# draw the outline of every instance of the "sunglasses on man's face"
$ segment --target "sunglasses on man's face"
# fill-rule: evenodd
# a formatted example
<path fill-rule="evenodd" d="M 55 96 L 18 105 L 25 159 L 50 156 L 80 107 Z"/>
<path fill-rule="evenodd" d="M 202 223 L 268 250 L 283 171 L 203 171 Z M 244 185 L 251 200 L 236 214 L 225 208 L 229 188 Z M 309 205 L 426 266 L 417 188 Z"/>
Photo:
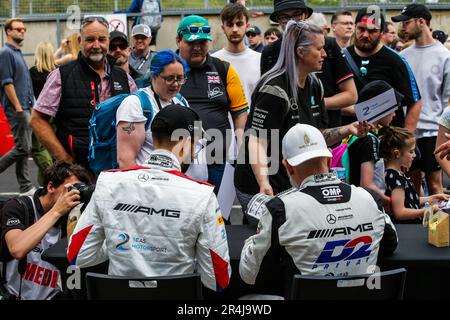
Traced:
<path fill-rule="evenodd" d="M 120 50 L 126 50 L 124 49 L 128 48 L 128 44 L 126 43 L 119 43 L 117 44 L 110 44 L 109 47 L 109 51 L 114 51 L 118 48 L 120 48 Z"/>
<path fill-rule="evenodd" d="M 200 31 L 205 34 L 209 34 L 211 31 L 211 27 L 209 26 L 195 26 L 191 25 L 191 26 L 184 28 L 183 31 L 189 31 L 189 33 L 195 34 L 200 32 Z"/>
<path fill-rule="evenodd" d="M 26 32 L 28 30 L 24 27 L 22 28 L 18 27 L 20 28 L 12 28 L 12 30 L 15 30 L 19 32 L 20 33 Z"/>

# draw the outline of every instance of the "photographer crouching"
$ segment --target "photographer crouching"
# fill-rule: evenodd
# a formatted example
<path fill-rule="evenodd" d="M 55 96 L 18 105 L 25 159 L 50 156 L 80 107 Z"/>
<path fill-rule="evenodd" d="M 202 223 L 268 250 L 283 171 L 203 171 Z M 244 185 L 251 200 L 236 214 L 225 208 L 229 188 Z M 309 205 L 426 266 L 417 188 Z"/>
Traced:
<path fill-rule="evenodd" d="M 89 201 L 80 198 L 80 189 L 83 193 L 91 182 L 89 173 L 81 166 L 62 161 L 58 161 L 46 170 L 44 177 L 44 187 L 36 191 L 32 197 L 24 196 L 7 201 L 1 212 L 1 259 L 3 263 L 2 276 L 6 281 L 5 286 L 11 294 L 25 300 L 40 300 L 57 298 L 60 291 L 57 284 L 60 275 L 57 268 L 41 259 L 42 252 L 52 246 L 66 234 L 67 214 L 82 201 Z"/>

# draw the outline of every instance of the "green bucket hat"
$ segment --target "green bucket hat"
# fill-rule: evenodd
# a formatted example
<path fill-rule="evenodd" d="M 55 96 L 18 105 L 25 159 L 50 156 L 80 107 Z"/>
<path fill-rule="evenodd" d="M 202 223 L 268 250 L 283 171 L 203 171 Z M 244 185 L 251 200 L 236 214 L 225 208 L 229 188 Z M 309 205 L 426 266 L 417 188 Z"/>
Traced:
<path fill-rule="evenodd" d="M 189 42 L 206 39 L 212 41 L 211 32 L 211 28 L 209 25 L 208 21 L 204 18 L 200 16 L 194 15 L 190 15 L 181 20 L 177 30 L 177 34 L 180 34 Z"/>

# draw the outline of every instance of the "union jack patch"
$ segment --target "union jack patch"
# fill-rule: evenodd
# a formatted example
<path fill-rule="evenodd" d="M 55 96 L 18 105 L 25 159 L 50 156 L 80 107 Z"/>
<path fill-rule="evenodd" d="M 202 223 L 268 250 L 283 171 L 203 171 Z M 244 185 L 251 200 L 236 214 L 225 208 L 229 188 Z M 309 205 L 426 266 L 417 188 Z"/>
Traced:
<path fill-rule="evenodd" d="M 207 76 L 207 79 L 209 84 L 211 83 L 215 83 L 220 84 L 220 77 L 218 76 Z"/>

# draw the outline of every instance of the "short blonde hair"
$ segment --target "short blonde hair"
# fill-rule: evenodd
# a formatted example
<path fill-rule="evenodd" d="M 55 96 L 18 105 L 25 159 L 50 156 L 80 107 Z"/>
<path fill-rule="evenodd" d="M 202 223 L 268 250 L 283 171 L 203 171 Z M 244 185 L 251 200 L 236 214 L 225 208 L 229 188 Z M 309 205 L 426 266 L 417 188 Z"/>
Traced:
<path fill-rule="evenodd" d="M 50 72 L 56 69 L 56 65 L 55 60 L 53 55 L 54 53 L 53 46 L 48 42 L 39 42 L 36 48 L 35 55 L 35 65 L 38 71 L 41 72 Z"/>

